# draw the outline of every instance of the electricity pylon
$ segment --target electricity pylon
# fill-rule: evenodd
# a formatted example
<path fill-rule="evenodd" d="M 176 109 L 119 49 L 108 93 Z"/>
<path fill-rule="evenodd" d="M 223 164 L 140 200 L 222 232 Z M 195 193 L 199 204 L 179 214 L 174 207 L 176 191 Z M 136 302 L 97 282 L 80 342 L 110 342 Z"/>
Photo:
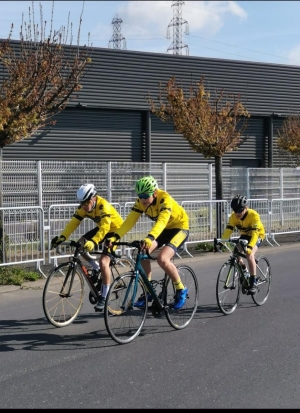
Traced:
<path fill-rule="evenodd" d="M 170 27 L 173 27 L 173 41 L 171 45 L 167 50 L 168 54 L 171 50 L 176 55 L 182 55 L 182 49 L 186 48 L 186 55 L 189 55 L 189 50 L 188 45 L 182 43 L 182 26 L 185 25 L 185 34 L 189 34 L 188 22 L 182 19 L 182 5 L 186 2 L 182 1 L 172 1 L 173 13 L 173 18 L 169 24 L 167 30 L 167 38 L 170 39 Z"/>
<path fill-rule="evenodd" d="M 117 17 L 119 16 L 116 14 L 112 21 L 113 29 L 113 34 L 110 40 L 109 41 L 108 47 L 110 48 L 117 49 L 122 49 L 121 44 L 123 41 L 123 49 L 126 49 L 126 42 L 125 37 L 122 36 L 121 31 L 121 27 L 122 19 Z"/>

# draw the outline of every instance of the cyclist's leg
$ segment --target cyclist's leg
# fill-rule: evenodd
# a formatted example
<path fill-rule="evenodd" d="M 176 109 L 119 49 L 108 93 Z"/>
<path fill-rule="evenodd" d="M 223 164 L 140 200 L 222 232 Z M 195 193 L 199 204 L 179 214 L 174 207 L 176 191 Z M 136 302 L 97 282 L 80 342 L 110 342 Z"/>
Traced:
<path fill-rule="evenodd" d="M 255 255 L 258 249 L 262 242 L 261 238 L 259 238 L 255 246 L 253 246 L 251 253 L 252 254 L 247 255 L 247 259 L 249 267 L 250 276 L 249 285 L 249 292 L 252 294 L 256 292 L 256 285 L 257 281 L 256 276 L 256 266 Z"/>
<path fill-rule="evenodd" d="M 93 269 L 97 271 L 100 269 L 99 264 L 86 250 L 85 252 L 81 254 L 84 259 L 91 265 Z M 89 231 L 81 237 L 78 241 L 79 242 L 80 242 L 82 246 L 84 245 L 86 241 L 91 240 L 98 231 L 99 229 L 99 227 L 95 227 L 95 228 Z"/>
<path fill-rule="evenodd" d="M 107 253 L 102 253 L 100 256 L 99 262 L 101 273 L 102 280 L 101 293 L 100 297 L 97 303 L 94 307 L 96 311 L 101 311 L 104 309 L 106 297 L 111 284 L 111 270 L 110 266 L 111 258 L 111 254 Z M 112 237 L 113 233 L 109 232 L 111 233 L 107 233 L 103 240 L 99 242 L 101 243 L 104 242 L 106 238 Z"/>
<path fill-rule="evenodd" d="M 152 273 L 151 264 L 150 260 L 142 260 L 141 263 L 141 265 L 146 274 L 149 281 L 151 281 L 152 277 Z M 140 308 L 144 308 L 145 306 L 145 295 L 143 294 L 141 295 L 140 295 L 138 299 L 134 304 L 134 306 Z M 149 250 L 150 255 L 157 247 L 157 241 L 154 240 L 150 249 Z M 153 299 L 151 295 L 148 292 L 148 302 L 152 302 Z"/>
<path fill-rule="evenodd" d="M 185 243 L 188 238 L 189 232 L 188 230 L 176 229 L 170 230 L 164 230 L 157 239 L 158 245 L 165 244 L 157 257 L 157 261 L 160 266 L 169 277 L 172 281 L 176 290 L 176 295 L 174 303 L 174 308 L 177 309 L 181 308 L 184 305 L 188 291 L 187 287 L 182 282 L 181 278 L 177 269 L 175 265 L 172 261 L 173 257 L 179 248 Z"/>

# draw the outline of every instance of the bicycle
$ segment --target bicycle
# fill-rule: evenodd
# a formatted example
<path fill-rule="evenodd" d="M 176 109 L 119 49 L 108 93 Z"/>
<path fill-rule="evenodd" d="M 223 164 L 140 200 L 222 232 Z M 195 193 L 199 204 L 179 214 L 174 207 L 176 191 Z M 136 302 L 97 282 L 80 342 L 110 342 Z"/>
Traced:
<path fill-rule="evenodd" d="M 83 248 L 81 244 L 72 240 L 62 242 L 60 246 L 64 245 L 75 249 L 73 254 L 69 257 L 69 261 L 61 263 L 53 268 L 48 275 L 43 292 L 43 309 L 46 317 L 50 323 L 57 327 L 63 327 L 68 325 L 74 321 L 80 312 L 84 299 L 84 280 L 90 289 L 89 296 L 89 300 L 91 304 L 95 305 L 100 296 L 101 292 L 102 281 L 101 272 L 97 279 L 92 278 L 92 269 L 88 269 L 80 258 Z M 123 272 L 133 268 L 134 262 L 128 257 L 115 255 L 111 258 L 110 267 L 113 280 L 120 276 Z M 100 255 L 102 251 L 94 251 L 92 255 Z"/>
<path fill-rule="evenodd" d="M 249 241 L 241 239 L 231 239 L 224 241 L 234 244 L 234 247 L 232 251 L 224 244 L 220 240 L 216 239 L 214 241 L 214 251 L 219 251 L 219 249 L 224 247 L 231 251 L 231 255 L 227 261 L 222 266 L 218 275 L 216 287 L 216 294 L 218 306 L 222 313 L 226 315 L 232 314 L 235 310 L 239 302 L 240 292 L 247 295 L 249 286 L 249 277 L 245 277 L 241 266 L 239 262 L 239 257 L 246 258 L 246 247 Z M 255 294 L 251 295 L 253 302 L 259 306 L 263 305 L 266 301 L 269 295 L 272 275 L 269 261 L 264 255 L 255 258 L 257 271 L 256 275 L 257 281 L 257 289 Z M 238 251 L 238 245 L 242 246 L 243 252 Z"/>
<path fill-rule="evenodd" d="M 145 259 L 155 259 L 150 254 L 141 252 L 141 242 L 136 240 L 131 242 L 114 242 L 113 245 L 126 246 L 136 249 L 134 269 L 120 276 L 112 283 L 106 299 L 104 311 L 104 316 L 106 328 L 111 338 L 116 342 L 120 344 L 127 344 L 134 340 L 140 333 L 144 325 L 147 316 L 148 306 L 148 293 L 152 296 L 153 300 L 151 307 L 152 315 L 157 318 L 161 316 L 161 312 L 164 312 L 169 323 L 174 329 L 179 330 L 188 326 L 192 319 L 196 311 L 198 303 L 198 284 L 196 276 L 193 270 L 186 265 L 176 265 L 177 269 L 181 277 L 182 282 L 188 289 L 188 294 L 184 306 L 178 310 L 173 309 L 173 305 L 176 291 L 171 279 L 165 274 L 161 280 L 153 280 L 149 281 L 146 274 L 141 265 L 141 261 Z M 141 309 L 133 306 L 142 293 L 145 295 L 145 307 Z M 161 289 L 157 294 L 156 290 L 160 285 Z"/>

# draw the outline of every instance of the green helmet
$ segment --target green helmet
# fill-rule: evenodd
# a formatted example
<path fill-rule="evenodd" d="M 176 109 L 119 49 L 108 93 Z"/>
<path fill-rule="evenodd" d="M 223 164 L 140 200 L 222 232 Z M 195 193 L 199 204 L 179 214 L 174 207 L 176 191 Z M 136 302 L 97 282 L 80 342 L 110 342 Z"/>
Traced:
<path fill-rule="evenodd" d="M 158 185 L 155 179 L 151 176 L 147 176 L 140 179 L 136 182 L 135 188 L 135 192 L 138 194 L 146 193 L 151 194 L 155 193 L 154 192 L 158 187 Z"/>

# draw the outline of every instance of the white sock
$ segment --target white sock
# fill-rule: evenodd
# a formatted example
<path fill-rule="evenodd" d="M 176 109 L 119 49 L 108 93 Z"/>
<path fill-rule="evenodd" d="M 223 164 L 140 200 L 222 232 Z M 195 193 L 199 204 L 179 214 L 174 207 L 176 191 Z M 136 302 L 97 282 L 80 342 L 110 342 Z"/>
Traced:
<path fill-rule="evenodd" d="M 102 292 L 101 294 L 103 298 L 106 298 L 110 285 L 111 284 L 106 285 L 102 284 Z"/>

